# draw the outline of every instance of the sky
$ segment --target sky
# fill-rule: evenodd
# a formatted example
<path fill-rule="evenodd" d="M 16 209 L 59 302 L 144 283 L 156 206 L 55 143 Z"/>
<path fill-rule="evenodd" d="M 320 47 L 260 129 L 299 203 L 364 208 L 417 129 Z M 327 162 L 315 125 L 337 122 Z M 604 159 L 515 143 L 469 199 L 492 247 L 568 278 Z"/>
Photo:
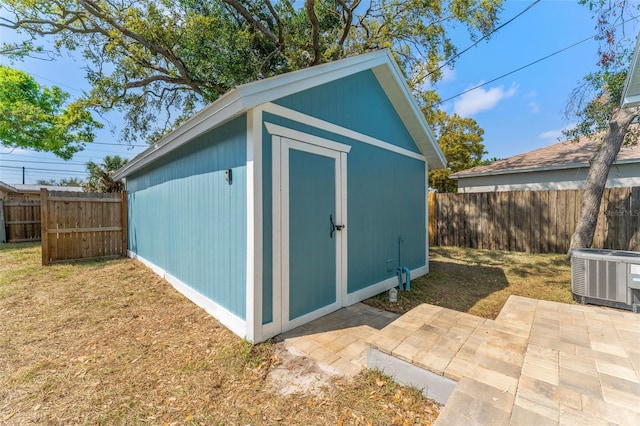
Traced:
<path fill-rule="evenodd" d="M 588 8 L 578 4 L 577 0 L 542 0 L 505 27 L 460 56 L 452 69 L 445 68 L 444 78 L 433 87 L 445 101 L 440 107 L 448 112 L 475 119 L 484 130 L 485 158 L 505 158 L 558 142 L 561 138 L 561 130 L 574 123 L 564 113 L 570 94 L 584 76 L 597 69 L 597 43 L 591 39 L 498 80 L 493 80 L 590 37 L 595 34 L 595 23 Z M 86 178 L 86 161 L 101 162 L 105 155 L 119 155 L 130 159 L 143 150 L 142 146 L 129 146 L 118 143 L 122 122 L 121 117 L 115 112 L 101 119 L 105 125 L 93 143 L 69 161 L 64 161 L 51 154 L 0 147 L 0 181 L 17 184 L 24 182 L 32 185 L 39 179 Z M 0 56 L 0 63 L 29 72 L 43 86 L 57 85 L 75 97 L 90 87 L 85 81 L 82 61 L 68 56 L 52 62 L 31 59 L 11 64 Z M 527 8 L 534 0 L 507 0 L 500 16 L 502 22 L 509 20 Z M 461 51 L 472 43 L 459 28 L 454 40 Z M 640 25 L 630 23 L 626 27 L 626 38 L 634 42 Z M 16 36 L 9 30 L 0 27 L 0 40 L 12 40 Z M 461 95 L 466 91 L 486 82 L 490 83 Z"/>

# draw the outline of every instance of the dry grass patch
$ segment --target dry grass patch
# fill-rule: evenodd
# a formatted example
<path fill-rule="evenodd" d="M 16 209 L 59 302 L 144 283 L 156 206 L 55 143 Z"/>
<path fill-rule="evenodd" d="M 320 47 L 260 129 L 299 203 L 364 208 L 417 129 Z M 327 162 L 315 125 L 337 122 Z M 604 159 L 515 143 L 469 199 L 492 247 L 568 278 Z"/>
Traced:
<path fill-rule="evenodd" d="M 430 251 L 430 273 L 411 282 L 411 292 L 398 291 L 398 302 L 393 304 L 388 302 L 388 294 L 384 293 L 366 301 L 367 304 L 401 314 L 422 303 L 428 303 L 491 319 L 495 319 L 511 294 L 538 299 L 574 304 L 571 293 L 570 262 L 566 260 L 564 255 L 554 254 L 534 254 L 468 249 L 453 247 L 432 247 Z"/>
<path fill-rule="evenodd" d="M 415 390 L 399 386 L 378 373 L 366 372 L 349 381 L 337 380 L 322 394 L 281 396 L 268 386 L 266 378 L 279 361 L 270 342 L 253 346 L 241 340 L 139 263 L 126 259 L 40 266 L 40 246 L 33 244 L 0 244 L 0 424 L 152 424 L 225 425 L 298 424 L 302 425 L 351 424 L 430 424 L 437 416 L 439 406 L 425 399 Z"/>

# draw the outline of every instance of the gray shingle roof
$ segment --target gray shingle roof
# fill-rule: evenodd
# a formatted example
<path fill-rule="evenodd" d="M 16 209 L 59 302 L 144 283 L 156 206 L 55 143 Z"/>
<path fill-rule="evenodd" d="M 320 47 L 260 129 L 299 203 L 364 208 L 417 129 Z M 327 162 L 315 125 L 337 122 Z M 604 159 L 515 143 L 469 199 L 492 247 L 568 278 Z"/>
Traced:
<path fill-rule="evenodd" d="M 564 141 L 501 160 L 495 162 L 488 165 L 475 167 L 452 174 L 450 178 L 462 178 L 485 175 L 520 173 L 556 169 L 577 168 L 588 167 L 600 143 L 599 138 L 582 137 L 578 142 Z M 640 162 L 640 145 L 622 147 L 616 159 L 616 163 Z"/>

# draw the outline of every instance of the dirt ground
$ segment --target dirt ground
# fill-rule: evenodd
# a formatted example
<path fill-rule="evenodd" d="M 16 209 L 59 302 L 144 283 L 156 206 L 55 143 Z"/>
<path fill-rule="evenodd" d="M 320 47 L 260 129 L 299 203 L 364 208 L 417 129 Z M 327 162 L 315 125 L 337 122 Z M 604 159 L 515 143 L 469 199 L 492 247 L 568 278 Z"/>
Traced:
<path fill-rule="evenodd" d="M 417 390 L 399 386 L 380 373 L 367 371 L 350 380 L 334 376 L 320 369 L 312 362 L 270 342 L 254 346 L 240 339 L 138 262 L 126 259 L 40 266 L 40 247 L 35 244 L 0 244 L 0 425 L 44 424 L 79 424 L 257 425 L 283 424 L 316 425 L 430 425 L 437 417 L 440 406 L 422 396 Z"/>

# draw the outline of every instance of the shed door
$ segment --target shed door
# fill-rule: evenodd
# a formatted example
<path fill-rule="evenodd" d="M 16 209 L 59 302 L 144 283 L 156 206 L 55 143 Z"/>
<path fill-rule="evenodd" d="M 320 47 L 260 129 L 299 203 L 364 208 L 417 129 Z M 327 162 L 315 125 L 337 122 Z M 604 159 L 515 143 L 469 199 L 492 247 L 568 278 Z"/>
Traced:
<path fill-rule="evenodd" d="M 341 152 L 285 138 L 274 137 L 273 154 L 279 160 L 274 162 L 274 284 L 280 283 L 281 307 L 273 316 L 280 316 L 281 331 L 290 329 L 340 308 L 343 303 L 343 244 L 346 228 L 339 229 L 343 223 L 342 197 L 343 193 L 341 163 Z"/>

